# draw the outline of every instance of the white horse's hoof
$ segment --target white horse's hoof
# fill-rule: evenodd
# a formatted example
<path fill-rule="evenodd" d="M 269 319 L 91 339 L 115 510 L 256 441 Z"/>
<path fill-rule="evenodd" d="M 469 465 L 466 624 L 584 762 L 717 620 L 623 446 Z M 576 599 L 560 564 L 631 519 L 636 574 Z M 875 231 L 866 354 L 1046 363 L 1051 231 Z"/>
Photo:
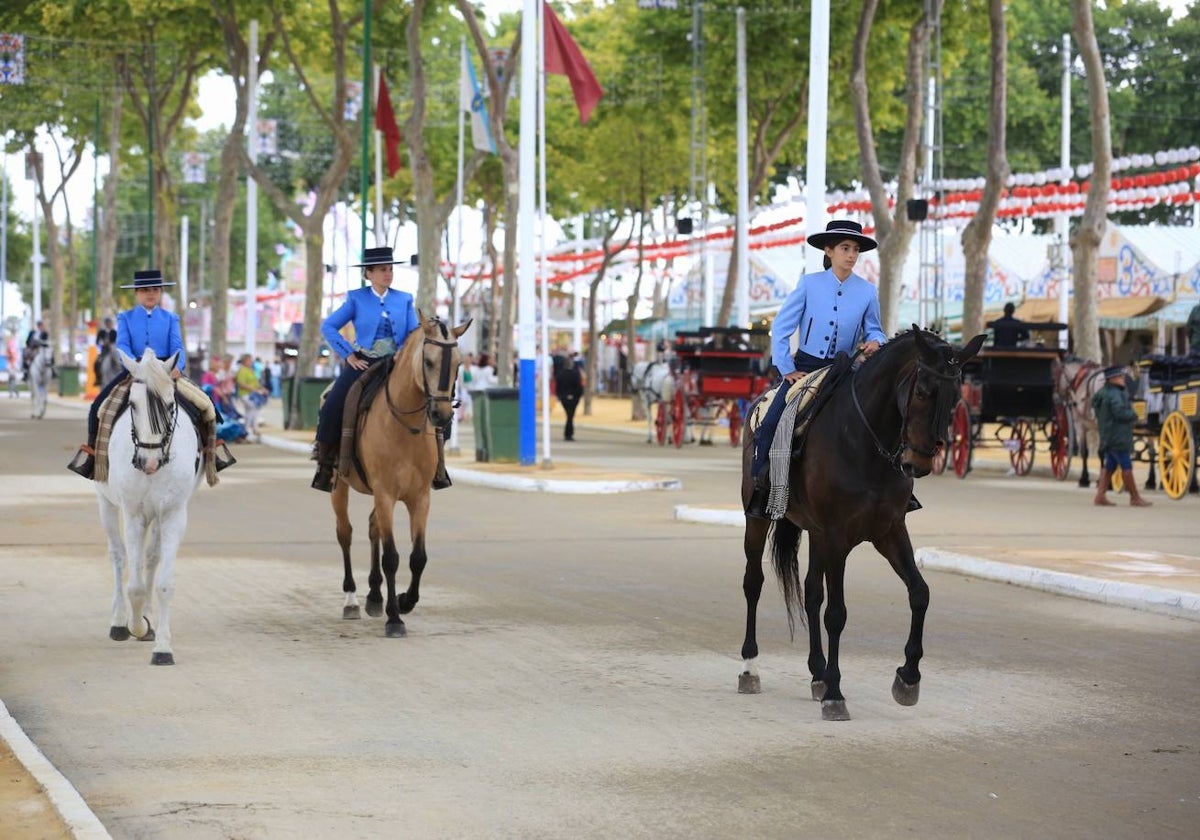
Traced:
<path fill-rule="evenodd" d="M 153 652 L 150 664 L 158 666 L 175 665 L 172 652 Z"/>
<path fill-rule="evenodd" d="M 343 620 L 357 620 L 361 619 L 361 613 L 359 605 L 349 605 L 343 607 Z"/>
<path fill-rule="evenodd" d="M 738 694 L 761 694 L 761 685 L 759 675 L 746 672 L 739 674 L 738 683 Z"/>

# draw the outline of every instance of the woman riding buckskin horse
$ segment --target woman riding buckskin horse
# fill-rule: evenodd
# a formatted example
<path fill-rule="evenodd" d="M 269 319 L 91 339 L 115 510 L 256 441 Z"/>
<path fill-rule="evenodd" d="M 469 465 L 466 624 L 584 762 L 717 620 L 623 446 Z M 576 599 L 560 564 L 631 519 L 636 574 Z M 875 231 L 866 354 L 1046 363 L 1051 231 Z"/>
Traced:
<path fill-rule="evenodd" d="M 366 248 L 360 265 L 367 285 L 349 292 L 343 304 L 323 321 L 321 331 L 325 340 L 345 361 L 342 371 L 327 394 L 320 410 L 313 456 L 318 465 L 311 486 L 319 491 L 332 492 L 341 439 L 344 406 L 349 389 L 366 370 L 395 353 L 409 335 L 421 326 L 411 294 L 392 288 L 394 259 L 391 247 Z M 433 481 L 434 489 L 440 489 L 451 485 L 443 466 Z M 340 334 L 340 329 L 349 323 L 353 323 L 355 340 L 353 344 Z"/>

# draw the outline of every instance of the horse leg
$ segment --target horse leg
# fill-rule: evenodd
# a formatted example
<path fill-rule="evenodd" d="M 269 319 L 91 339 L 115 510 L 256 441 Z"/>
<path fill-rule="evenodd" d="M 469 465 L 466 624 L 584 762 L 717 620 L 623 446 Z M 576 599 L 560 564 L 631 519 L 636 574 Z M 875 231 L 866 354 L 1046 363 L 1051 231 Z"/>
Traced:
<path fill-rule="evenodd" d="M 153 527 L 157 544 L 154 548 L 157 556 L 147 569 L 152 573 L 147 580 L 153 585 L 158 627 L 154 633 L 155 645 L 152 652 L 151 665 L 174 665 L 171 641 L 170 608 L 175 588 L 175 561 L 187 524 L 187 504 L 182 504 L 175 509 L 163 515 L 160 522 Z"/>
<path fill-rule="evenodd" d="M 360 619 L 360 610 L 356 593 L 356 586 L 353 576 L 350 550 L 353 530 L 348 513 L 348 503 L 349 491 L 345 482 L 338 482 L 331 495 L 331 502 L 335 516 L 335 529 L 338 542 L 342 551 L 344 571 L 343 584 L 344 601 L 343 608 L 343 620 Z"/>
<path fill-rule="evenodd" d="M 821 609 L 824 598 L 824 565 L 810 542 L 809 563 L 804 585 L 804 607 L 809 634 L 809 654 L 807 663 L 811 676 L 811 696 L 814 701 L 822 701 L 825 696 L 826 686 L 824 679 L 827 662 L 824 652 L 821 631 Z"/>
<path fill-rule="evenodd" d="M 110 614 L 110 624 L 109 637 L 115 641 L 123 641 L 129 638 L 128 620 L 129 608 L 127 593 L 125 587 L 126 557 L 119 516 L 119 508 L 102 495 L 98 493 L 100 519 L 106 534 L 109 557 L 113 572 L 113 596 Z"/>
<path fill-rule="evenodd" d="M 395 544 L 392 524 L 394 500 L 378 491 L 374 497 L 373 521 L 381 544 L 381 567 L 386 589 L 385 610 L 387 617 L 385 625 L 385 637 L 396 638 L 406 636 L 406 628 L 400 617 L 396 594 L 396 576 L 399 566 L 399 556 Z"/>
<path fill-rule="evenodd" d="M 1077 485 L 1082 488 L 1086 488 L 1090 486 L 1090 477 L 1088 469 L 1089 451 L 1087 440 L 1088 431 L 1085 429 L 1080 437 L 1080 454 L 1082 465 L 1082 471 Z"/>
<path fill-rule="evenodd" d="M 839 663 L 840 636 L 845 626 L 847 615 L 844 594 L 844 578 L 846 550 L 821 542 L 819 536 L 811 533 L 810 563 L 817 562 L 824 566 L 826 583 L 828 590 L 828 602 L 824 615 L 824 623 L 828 641 L 828 657 L 821 681 L 826 685 L 822 698 L 822 719 L 828 721 L 842 721 L 851 719 L 840 686 L 841 677 Z"/>
<path fill-rule="evenodd" d="M 128 592 L 130 612 L 127 628 L 133 636 L 139 638 L 149 632 L 149 625 L 144 615 L 147 597 L 147 589 L 145 577 L 145 543 L 146 539 L 145 526 L 140 518 L 126 513 L 124 517 L 124 529 L 128 566 Z"/>
<path fill-rule="evenodd" d="M 878 551 L 888 559 L 890 565 L 906 586 L 911 614 L 910 629 L 905 648 L 905 662 L 897 670 L 892 689 L 893 698 L 901 705 L 912 706 L 918 702 L 920 678 L 919 664 L 923 654 L 923 625 L 929 602 L 929 589 L 915 562 L 910 538 L 905 526 L 901 523 L 892 532 L 873 544 Z"/>
<path fill-rule="evenodd" d="M 763 555 L 770 527 L 769 521 L 747 516 L 744 538 L 744 554 L 746 562 L 743 580 L 743 591 L 746 602 L 746 614 L 745 635 L 741 652 L 743 660 L 743 671 L 739 674 L 738 692 L 744 694 L 757 694 L 761 692 L 760 678 L 757 669 L 756 612 L 764 581 Z"/>
<path fill-rule="evenodd" d="M 146 583 L 147 591 L 145 606 L 143 613 L 150 628 L 145 633 L 138 637 L 138 641 L 149 642 L 156 641 L 155 625 L 157 618 L 156 604 L 153 592 L 153 588 L 159 566 L 162 551 L 161 536 L 161 525 L 159 520 L 155 519 L 147 526 L 146 549 L 144 556 L 144 569 L 143 576 Z"/>
<path fill-rule="evenodd" d="M 368 530 L 370 545 L 371 566 L 368 579 L 369 585 L 369 591 L 366 599 L 368 616 L 376 617 L 383 616 L 383 598 L 381 591 L 383 580 L 383 574 L 381 570 L 381 552 L 380 537 L 375 513 L 373 509 L 369 516 L 369 526 Z"/>
<path fill-rule="evenodd" d="M 425 535 L 430 503 L 430 493 L 426 491 L 421 493 L 414 499 L 406 500 L 410 524 L 411 551 L 409 556 L 410 580 L 409 588 L 398 598 L 398 609 L 401 614 L 408 614 L 414 609 L 419 600 L 419 587 L 421 578 L 427 563 L 427 557 L 425 545 Z"/>

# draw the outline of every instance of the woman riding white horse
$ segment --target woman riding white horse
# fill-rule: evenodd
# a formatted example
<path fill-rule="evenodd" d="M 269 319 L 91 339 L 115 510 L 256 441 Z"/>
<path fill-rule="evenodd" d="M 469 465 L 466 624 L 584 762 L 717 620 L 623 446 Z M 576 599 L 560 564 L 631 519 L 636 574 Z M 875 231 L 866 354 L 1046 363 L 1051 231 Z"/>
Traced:
<path fill-rule="evenodd" d="M 31 417 L 35 419 L 43 419 L 46 409 L 50 384 L 54 371 L 52 346 L 46 340 L 36 340 L 30 346 L 29 351 L 32 355 L 28 378 L 32 400 L 31 411 Z"/>

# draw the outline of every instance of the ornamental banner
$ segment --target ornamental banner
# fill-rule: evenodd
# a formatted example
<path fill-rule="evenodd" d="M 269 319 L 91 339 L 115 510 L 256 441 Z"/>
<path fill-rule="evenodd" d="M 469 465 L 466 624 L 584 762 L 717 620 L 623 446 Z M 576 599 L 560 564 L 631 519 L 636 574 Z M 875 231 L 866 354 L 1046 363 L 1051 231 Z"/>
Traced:
<path fill-rule="evenodd" d="M 0 33 L 0 84 L 22 85 L 25 80 L 25 61 L 24 36 L 19 34 L 5 33 Z"/>

